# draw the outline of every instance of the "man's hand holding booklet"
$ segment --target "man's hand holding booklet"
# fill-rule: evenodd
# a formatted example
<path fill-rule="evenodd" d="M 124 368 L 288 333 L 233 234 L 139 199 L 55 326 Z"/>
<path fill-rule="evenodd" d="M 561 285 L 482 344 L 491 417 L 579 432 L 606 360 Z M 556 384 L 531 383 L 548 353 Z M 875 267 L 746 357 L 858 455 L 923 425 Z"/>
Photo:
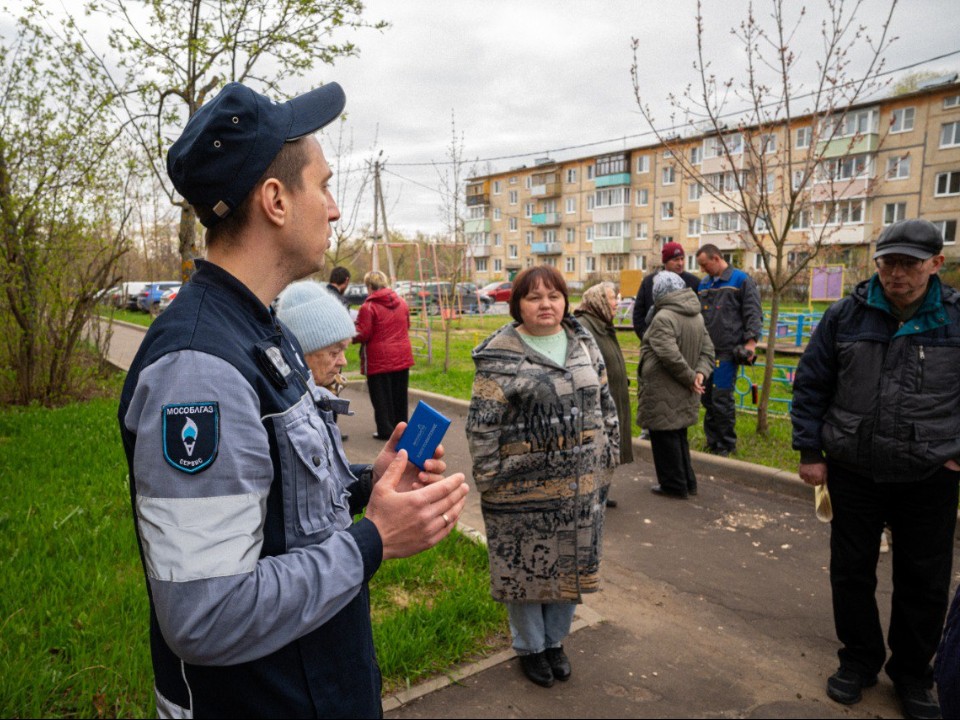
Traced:
<path fill-rule="evenodd" d="M 424 470 L 424 463 L 433 457 L 435 452 L 450 424 L 450 420 L 424 402 L 419 401 L 396 447 L 397 451 L 406 449 L 409 461 Z"/>

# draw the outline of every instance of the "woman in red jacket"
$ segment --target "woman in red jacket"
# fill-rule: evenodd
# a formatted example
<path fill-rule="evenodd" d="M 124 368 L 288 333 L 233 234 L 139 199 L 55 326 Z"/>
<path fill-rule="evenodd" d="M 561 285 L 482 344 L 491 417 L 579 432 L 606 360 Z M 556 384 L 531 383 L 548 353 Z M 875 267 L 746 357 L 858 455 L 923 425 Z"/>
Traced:
<path fill-rule="evenodd" d="M 361 371 L 367 378 L 368 389 L 374 410 L 376 426 L 376 439 L 388 440 L 397 424 L 408 420 L 407 394 L 410 367 L 415 363 L 409 338 L 410 319 L 408 305 L 389 286 L 388 278 L 381 271 L 372 271 L 363 276 L 369 295 L 360 307 L 356 322 L 357 334 L 352 341 L 361 343 L 360 361 Z"/>

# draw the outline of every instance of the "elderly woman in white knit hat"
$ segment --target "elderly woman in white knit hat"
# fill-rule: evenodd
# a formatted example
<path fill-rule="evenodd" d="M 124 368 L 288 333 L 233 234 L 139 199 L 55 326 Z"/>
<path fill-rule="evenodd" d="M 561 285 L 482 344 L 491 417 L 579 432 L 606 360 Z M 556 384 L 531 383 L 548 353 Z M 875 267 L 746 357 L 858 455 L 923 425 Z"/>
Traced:
<path fill-rule="evenodd" d="M 687 439 L 687 428 L 698 421 L 699 396 L 704 392 L 704 382 L 711 372 L 714 358 L 714 348 L 702 319 L 699 299 L 679 275 L 669 271 L 662 271 L 656 275 L 653 285 L 653 314 L 644 333 L 638 372 L 638 424 L 650 431 L 651 446 L 658 483 L 651 489 L 655 494 L 676 498 L 686 498 L 697 493 L 697 481 L 692 467 Z"/>
<path fill-rule="evenodd" d="M 328 409 L 337 414 L 347 414 L 347 401 L 335 401 L 344 383 L 340 372 L 346 365 L 345 351 L 349 346 L 355 333 L 355 325 L 348 312 L 338 299 L 322 285 L 310 280 L 292 283 L 282 292 L 277 301 L 277 316 L 293 333 L 299 342 L 316 386 L 315 399 L 322 409 Z"/>

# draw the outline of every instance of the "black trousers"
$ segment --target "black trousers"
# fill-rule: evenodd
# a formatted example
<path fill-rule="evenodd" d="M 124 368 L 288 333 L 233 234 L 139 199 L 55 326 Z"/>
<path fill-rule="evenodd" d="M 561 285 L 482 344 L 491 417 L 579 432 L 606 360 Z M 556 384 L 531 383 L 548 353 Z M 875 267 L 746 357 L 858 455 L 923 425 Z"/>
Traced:
<path fill-rule="evenodd" d="M 833 509 L 830 574 L 836 632 L 842 646 L 838 653 L 842 665 L 865 675 L 874 675 L 883 667 L 886 651 L 875 595 L 880 535 L 885 522 L 892 530 L 893 595 L 888 640 L 891 653 L 885 671 L 897 683 L 932 688 L 931 661 L 939 642 L 947 607 L 952 566 L 954 534 L 957 516 L 959 473 L 942 468 L 929 480 L 899 483 L 874 483 L 871 479 L 828 462 L 828 483 Z"/>
<path fill-rule="evenodd" d="M 409 369 L 384 373 L 367 376 L 368 389 L 373 407 L 377 434 L 380 438 L 385 439 L 389 438 L 397 424 L 408 420 L 408 392 Z"/>
<path fill-rule="evenodd" d="M 732 452 L 736 449 L 737 437 L 735 428 L 736 416 L 736 409 L 733 388 L 720 388 L 715 385 L 713 374 L 705 382 L 705 391 L 701 398 L 701 403 L 705 409 L 703 427 L 708 448 Z"/>
<path fill-rule="evenodd" d="M 687 428 L 661 431 L 649 430 L 652 451 L 657 479 L 661 487 L 669 493 L 684 496 L 697 488 L 696 476 L 692 467 L 687 436 Z"/>

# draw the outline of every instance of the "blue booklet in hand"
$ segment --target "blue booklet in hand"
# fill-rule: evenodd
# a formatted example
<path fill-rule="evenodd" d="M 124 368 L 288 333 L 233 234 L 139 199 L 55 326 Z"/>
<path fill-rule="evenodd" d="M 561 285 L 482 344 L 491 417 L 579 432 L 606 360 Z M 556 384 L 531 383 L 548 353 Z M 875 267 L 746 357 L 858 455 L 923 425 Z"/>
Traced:
<path fill-rule="evenodd" d="M 424 402 L 419 401 L 397 445 L 397 450 L 406 450 L 408 454 L 408 459 L 418 467 L 422 469 L 426 460 L 433 458 L 435 452 L 450 424 L 450 420 Z"/>

